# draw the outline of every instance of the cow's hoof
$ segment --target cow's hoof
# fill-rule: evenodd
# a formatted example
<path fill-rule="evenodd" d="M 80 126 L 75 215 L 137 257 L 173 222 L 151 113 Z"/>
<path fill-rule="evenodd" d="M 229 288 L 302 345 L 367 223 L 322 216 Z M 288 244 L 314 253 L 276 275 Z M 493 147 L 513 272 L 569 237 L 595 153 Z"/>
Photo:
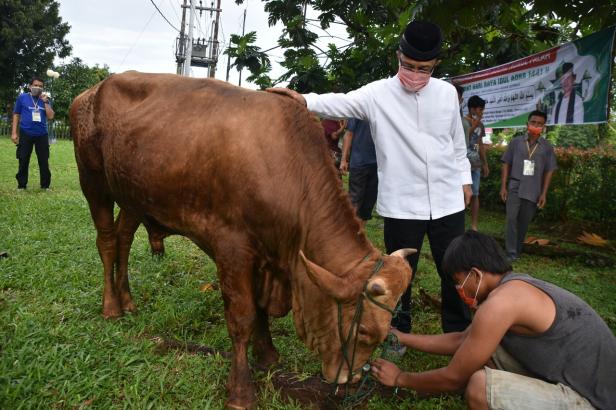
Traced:
<path fill-rule="evenodd" d="M 122 292 L 117 292 L 121 295 L 120 297 L 121 305 L 123 312 L 134 313 L 137 309 L 134 303 L 130 293 L 129 291 L 124 291 Z"/>
<path fill-rule="evenodd" d="M 160 242 L 156 241 L 157 242 L 150 242 L 151 253 L 153 257 L 161 258 L 165 256 L 165 249 L 164 244 L 161 240 Z"/>
<path fill-rule="evenodd" d="M 263 351 L 255 352 L 256 359 L 255 362 L 255 367 L 259 370 L 266 371 L 278 363 L 280 355 L 275 349 L 268 349 Z"/>
<path fill-rule="evenodd" d="M 103 304 L 103 309 L 102 314 L 105 319 L 114 319 L 123 316 L 123 311 L 119 300 L 109 298 Z"/>
<path fill-rule="evenodd" d="M 119 318 L 123 316 L 123 311 L 120 309 L 104 309 L 102 314 L 105 320 L 106 319 L 115 319 Z"/>
<path fill-rule="evenodd" d="M 137 309 L 135 305 L 132 301 L 128 301 L 130 302 L 124 303 L 122 304 L 122 308 L 125 313 L 136 313 L 137 311 Z"/>
<path fill-rule="evenodd" d="M 225 404 L 226 409 L 239 410 L 254 410 L 257 408 L 257 404 L 256 400 L 248 403 L 239 401 L 239 400 L 235 401 L 229 398 Z"/>

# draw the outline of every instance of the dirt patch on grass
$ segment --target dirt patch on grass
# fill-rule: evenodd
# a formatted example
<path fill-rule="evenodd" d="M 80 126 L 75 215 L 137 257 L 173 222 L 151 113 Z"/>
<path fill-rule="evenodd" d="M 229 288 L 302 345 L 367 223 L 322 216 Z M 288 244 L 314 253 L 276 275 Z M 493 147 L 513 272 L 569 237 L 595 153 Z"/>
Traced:
<path fill-rule="evenodd" d="M 398 390 L 381 385 L 373 379 L 366 380 L 363 386 L 358 383 L 354 385 L 341 385 L 336 389 L 334 385 L 328 383 L 318 376 L 305 377 L 293 372 L 287 372 L 281 369 L 273 368 L 270 380 L 274 388 L 278 390 L 283 400 L 290 401 L 301 404 L 302 408 L 322 409 L 329 410 L 347 408 L 364 408 L 369 398 L 376 395 L 385 398 L 397 397 L 401 399 L 410 397 L 410 393 L 405 390 Z M 232 359 L 232 353 L 203 345 L 156 336 L 151 338 L 156 344 L 155 351 L 160 354 L 165 354 L 171 350 L 178 350 L 189 353 L 209 356 L 217 354 L 227 359 Z"/>

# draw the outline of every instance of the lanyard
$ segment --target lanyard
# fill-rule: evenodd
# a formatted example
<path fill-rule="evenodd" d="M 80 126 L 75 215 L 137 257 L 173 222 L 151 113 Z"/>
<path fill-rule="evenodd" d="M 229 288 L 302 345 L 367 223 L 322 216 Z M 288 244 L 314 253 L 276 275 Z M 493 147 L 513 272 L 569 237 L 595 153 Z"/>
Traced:
<path fill-rule="evenodd" d="M 39 106 L 38 104 L 40 100 L 38 96 L 37 98 L 37 102 L 35 102 L 31 94 L 30 95 L 31 99 L 35 110 L 36 111 L 38 112 L 39 110 Z"/>
<path fill-rule="evenodd" d="M 534 145 L 533 149 L 531 152 L 530 146 L 528 142 L 528 140 L 526 140 L 527 149 L 529 154 L 529 160 L 532 159 L 532 156 L 535 152 L 539 144 L 539 141 L 537 140 Z"/>

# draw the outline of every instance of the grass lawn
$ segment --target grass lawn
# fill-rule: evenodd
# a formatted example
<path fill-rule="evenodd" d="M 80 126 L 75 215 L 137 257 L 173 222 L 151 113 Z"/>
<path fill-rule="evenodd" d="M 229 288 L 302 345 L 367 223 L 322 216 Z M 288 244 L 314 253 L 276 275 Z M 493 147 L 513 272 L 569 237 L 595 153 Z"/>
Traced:
<path fill-rule="evenodd" d="M 10 257 L 0 259 L 0 409 L 52 408 L 133 408 L 137 409 L 222 408 L 226 395 L 224 387 L 230 362 L 220 356 L 205 356 L 174 350 L 160 350 L 155 337 L 171 338 L 230 351 L 230 345 L 224 320 L 222 299 L 218 291 L 200 291 L 203 285 L 216 281 L 215 264 L 186 238 L 174 237 L 166 239 L 166 256 L 161 259 L 151 257 L 144 228 L 139 229 L 131 252 L 129 269 L 133 296 L 139 312 L 111 322 L 101 318 L 102 267 L 95 244 L 95 232 L 85 200 L 80 190 L 71 141 L 60 141 L 51 148 L 52 192 L 38 190 L 38 169 L 34 155 L 30 168 L 30 182 L 27 192 L 17 192 L 14 176 L 16 172 L 15 148 L 8 138 L 2 136 L 0 143 L 0 250 L 8 250 Z M 616 331 L 616 274 L 613 268 L 589 268 L 573 260 L 526 256 L 515 264 L 515 269 L 549 280 L 580 295 L 596 309 L 612 329 Z M 317 373 L 320 367 L 318 358 L 307 350 L 296 336 L 290 315 L 272 322 L 274 342 L 280 351 L 283 370 L 308 376 Z M 421 409 L 461 409 L 465 407 L 459 396 L 446 395 L 424 400 L 413 396 L 407 400 L 372 398 L 366 406 L 372 409 L 416 408 Z M 300 404 L 283 402 L 267 374 L 256 373 L 260 388 L 260 408 L 288 409 L 301 408 Z M 422 289 L 437 297 L 439 282 L 425 243 L 414 290 Z M 433 308 L 416 303 L 414 313 L 415 332 L 439 333 L 440 320 Z M 446 358 L 411 352 L 400 363 L 402 367 L 415 371 L 430 369 L 447 363 Z M 485 212 L 481 215 L 480 230 L 502 236 L 503 214 Z M 375 218 L 368 225 L 368 233 L 373 242 L 382 249 L 382 220 Z"/>

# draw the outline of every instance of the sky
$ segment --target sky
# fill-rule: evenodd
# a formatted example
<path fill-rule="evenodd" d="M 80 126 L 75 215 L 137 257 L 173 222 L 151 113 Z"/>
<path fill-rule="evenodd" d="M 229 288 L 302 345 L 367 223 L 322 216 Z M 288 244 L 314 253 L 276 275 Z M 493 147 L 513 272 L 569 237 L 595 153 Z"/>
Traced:
<path fill-rule="evenodd" d="M 173 26 L 180 29 L 182 0 L 59 0 L 61 18 L 71 26 L 67 39 L 73 48 L 72 55 L 66 59 L 56 61 L 56 63 L 69 62 L 72 57 L 79 57 L 88 65 L 108 65 L 111 71 L 116 73 L 131 70 L 146 72 L 176 73 L 175 50 L 175 42 L 180 33 L 164 20 L 154 7 L 153 1 Z M 277 40 L 283 30 L 280 23 L 273 27 L 268 27 L 268 15 L 263 9 L 263 3 L 258 0 L 245 0 L 242 5 L 238 5 L 232 0 L 221 0 L 221 22 L 219 32 L 219 40 L 223 49 L 223 44 L 228 44 L 231 34 L 241 34 L 244 9 L 246 12 L 245 32 L 256 31 L 257 35 L 256 45 L 265 50 L 277 45 Z M 282 60 L 282 50 L 276 49 L 268 53 L 272 62 L 273 69 L 270 75 L 275 78 L 284 73 L 285 69 L 276 63 Z M 225 80 L 226 75 L 227 59 L 225 55 L 220 55 L 216 73 L 216 79 Z M 193 30 L 196 34 L 205 33 L 209 25 L 205 17 L 195 23 Z M 341 37 L 347 37 L 341 26 L 335 25 L 328 33 Z M 193 67 L 191 76 L 202 77 L 207 76 L 206 69 Z M 236 69 L 231 68 L 229 81 L 237 85 L 239 76 Z M 250 74 L 245 70 L 243 76 L 242 87 L 257 88 L 244 80 Z M 341 40 L 324 39 L 323 44 L 333 41 L 339 44 L 346 44 Z M 203 0 L 202 6 L 211 6 L 212 0 Z M 316 18 L 317 13 L 309 10 L 308 17 Z"/>

